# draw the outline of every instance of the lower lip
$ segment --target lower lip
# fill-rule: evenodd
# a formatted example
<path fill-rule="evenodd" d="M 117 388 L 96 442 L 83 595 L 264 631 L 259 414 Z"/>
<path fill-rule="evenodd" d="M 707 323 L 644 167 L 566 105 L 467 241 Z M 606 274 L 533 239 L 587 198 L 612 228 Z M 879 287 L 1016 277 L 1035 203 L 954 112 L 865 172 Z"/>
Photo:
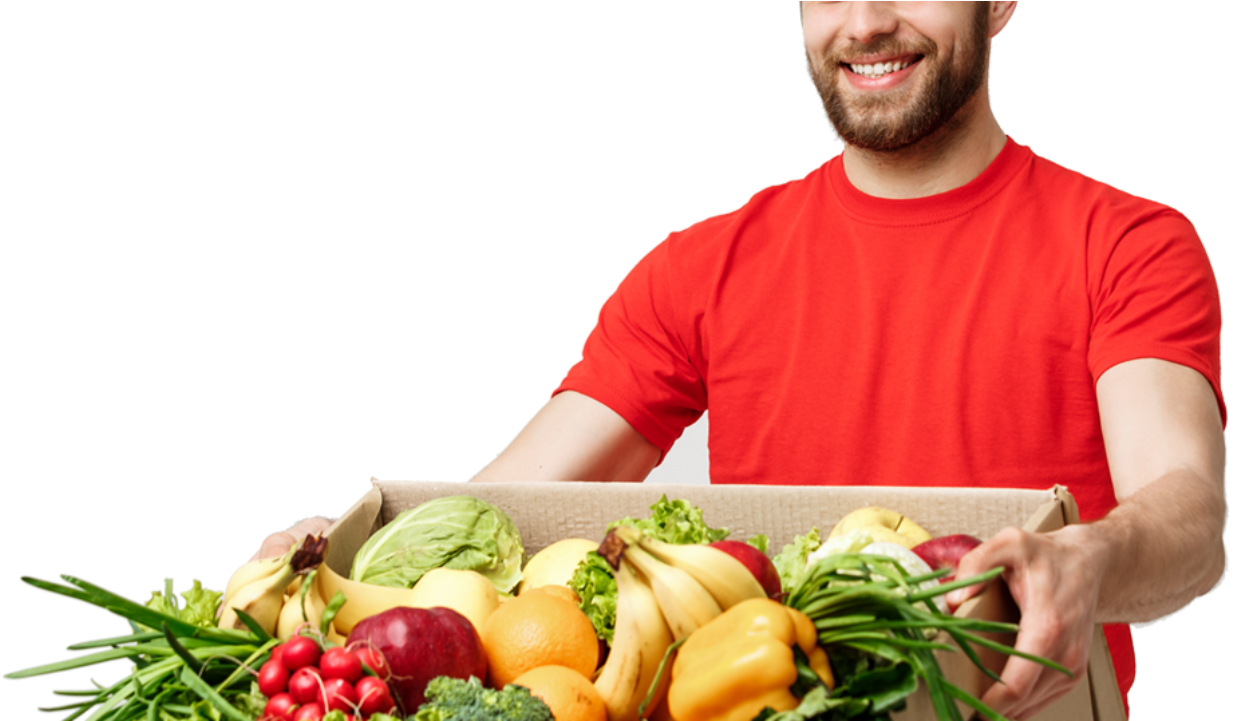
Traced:
<path fill-rule="evenodd" d="M 875 78 L 871 78 L 854 72 L 843 64 L 842 69 L 852 87 L 859 90 L 868 91 L 877 91 L 890 89 L 899 85 L 914 71 L 918 64 L 916 62 L 900 70 Z"/>

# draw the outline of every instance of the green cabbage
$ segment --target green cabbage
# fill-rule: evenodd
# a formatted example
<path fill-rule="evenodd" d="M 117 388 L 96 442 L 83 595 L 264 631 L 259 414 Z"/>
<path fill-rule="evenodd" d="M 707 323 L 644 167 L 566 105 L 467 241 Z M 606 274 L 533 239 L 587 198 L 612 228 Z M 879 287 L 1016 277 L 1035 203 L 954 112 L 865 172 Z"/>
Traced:
<path fill-rule="evenodd" d="M 460 495 L 435 499 L 404 511 L 370 538 L 359 551 L 353 563 L 350 579 L 389 587 L 410 588 L 428 571 L 440 567 L 476 571 L 485 576 L 503 593 L 510 593 L 522 578 L 524 547 L 518 530 L 508 515 L 496 506 L 470 496 Z"/>

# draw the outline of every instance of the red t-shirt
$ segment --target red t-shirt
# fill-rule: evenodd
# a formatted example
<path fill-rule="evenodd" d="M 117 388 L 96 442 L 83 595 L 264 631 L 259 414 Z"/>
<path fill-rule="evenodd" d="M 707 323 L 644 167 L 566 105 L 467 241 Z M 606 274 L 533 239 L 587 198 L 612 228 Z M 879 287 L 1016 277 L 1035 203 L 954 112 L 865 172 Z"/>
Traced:
<path fill-rule="evenodd" d="M 1210 263 L 1191 223 L 1172 209 L 1121 192 L 1045 160 L 1011 140 L 983 174 L 962 187 L 923 199 L 893 200 L 867 196 L 847 181 L 840 155 L 801 180 L 764 190 L 741 209 L 673 234 L 640 262 L 606 304 L 577 364 L 557 390 L 576 390 L 611 407 L 652 443 L 667 452 L 685 427 L 709 411 L 710 474 L 712 483 L 961 486 L 1040 489 L 1064 484 L 1077 499 L 1083 521 L 1100 518 L 1116 505 L 1100 425 L 1094 384 L 1106 370 L 1123 361 L 1152 356 L 1194 368 L 1209 380 L 1226 419 L 1219 383 L 1219 300 Z M 1128 626 L 1107 628 L 1121 688 L 1127 691 L 1135 672 Z"/>

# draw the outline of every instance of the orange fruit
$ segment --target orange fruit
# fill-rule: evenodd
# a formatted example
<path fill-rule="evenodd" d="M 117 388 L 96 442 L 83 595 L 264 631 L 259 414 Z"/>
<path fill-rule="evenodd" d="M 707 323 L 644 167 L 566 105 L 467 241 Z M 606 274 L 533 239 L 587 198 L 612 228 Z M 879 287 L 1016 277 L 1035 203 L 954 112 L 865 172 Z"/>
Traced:
<path fill-rule="evenodd" d="M 581 603 L 579 597 L 569 586 L 551 584 L 529 589 L 523 593 L 544 593 L 561 598 L 568 601 L 577 606 Z"/>
<path fill-rule="evenodd" d="M 541 666 L 558 665 L 573 669 L 585 677 L 591 677 L 598 663 L 598 647 L 596 634 L 587 616 L 572 602 L 551 594 L 533 592 L 512 598 L 499 606 L 482 625 L 481 638 L 488 657 L 490 682 L 493 687 L 501 688 L 526 672 Z"/>
<path fill-rule="evenodd" d="M 538 697 L 548 705 L 556 721 L 606 721 L 607 713 L 604 701 L 594 685 L 583 675 L 574 669 L 556 665 L 548 665 L 535 668 L 517 677 L 512 683 L 528 688 L 532 695 Z"/>

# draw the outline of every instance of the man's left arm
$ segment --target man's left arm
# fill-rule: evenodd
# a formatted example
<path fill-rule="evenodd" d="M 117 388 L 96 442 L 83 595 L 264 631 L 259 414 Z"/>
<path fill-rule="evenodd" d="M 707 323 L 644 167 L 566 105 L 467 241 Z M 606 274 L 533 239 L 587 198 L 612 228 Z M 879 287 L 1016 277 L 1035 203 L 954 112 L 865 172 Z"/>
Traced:
<path fill-rule="evenodd" d="M 1211 589 L 1223 574 L 1225 561 L 1222 535 L 1226 512 L 1223 487 L 1224 449 L 1223 430 L 1215 395 L 1208 381 L 1194 369 L 1149 357 L 1121 363 L 1103 374 L 1097 384 L 1099 412 L 1118 506 L 1100 521 L 1066 527 L 1049 534 L 1031 534 L 1008 528 L 963 558 L 957 577 L 973 575 L 993 567 L 1004 566 L 1006 582 L 1023 615 L 1016 645 L 1020 650 L 1054 659 L 1080 675 L 1088 662 L 1093 623 L 1145 622 L 1170 614 Z M 1004 683 L 993 686 L 983 700 L 1010 718 L 1028 718 L 1074 686 L 1076 681 L 1023 659 L 1010 658 L 1002 675 Z"/>

